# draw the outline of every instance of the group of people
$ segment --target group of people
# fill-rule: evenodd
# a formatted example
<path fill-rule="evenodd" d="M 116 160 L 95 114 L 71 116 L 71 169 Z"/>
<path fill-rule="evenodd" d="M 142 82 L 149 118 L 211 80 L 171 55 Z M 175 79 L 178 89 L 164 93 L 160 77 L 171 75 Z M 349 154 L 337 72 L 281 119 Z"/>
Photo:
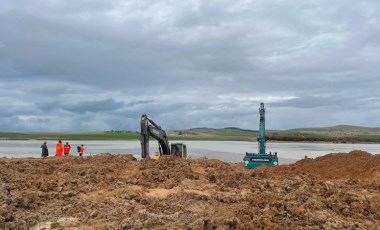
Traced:
<path fill-rule="evenodd" d="M 64 155 L 65 156 L 70 155 L 71 146 L 67 141 L 65 145 L 64 146 L 61 140 L 59 140 L 56 145 L 56 152 L 55 156 L 60 157 Z M 47 148 L 47 143 L 46 141 L 41 145 L 42 151 L 41 156 L 44 157 L 45 157 L 49 156 L 48 147 Z M 83 145 L 77 146 L 77 151 L 79 155 L 79 156 L 83 156 L 84 152 L 87 147 L 82 144 Z"/>

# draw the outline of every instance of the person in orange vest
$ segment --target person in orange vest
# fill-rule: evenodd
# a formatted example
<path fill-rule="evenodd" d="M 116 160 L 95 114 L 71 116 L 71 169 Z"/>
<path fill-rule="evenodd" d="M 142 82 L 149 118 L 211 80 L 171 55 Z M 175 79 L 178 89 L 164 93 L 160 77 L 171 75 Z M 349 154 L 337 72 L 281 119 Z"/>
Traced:
<path fill-rule="evenodd" d="M 63 154 L 63 147 L 62 142 L 60 139 L 56 145 L 56 155 L 57 157 L 61 157 Z"/>
<path fill-rule="evenodd" d="M 82 144 L 80 147 L 79 155 L 82 156 L 83 156 L 84 152 L 87 147 L 86 147 Z"/>
<path fill-rule="evenodd" d="M 63 148 L 64 154 L 65 156 L 69 155 L 69 153 L 71 149 L 71 144 L 70 146 L 68 142 L 67 141 Z"/>

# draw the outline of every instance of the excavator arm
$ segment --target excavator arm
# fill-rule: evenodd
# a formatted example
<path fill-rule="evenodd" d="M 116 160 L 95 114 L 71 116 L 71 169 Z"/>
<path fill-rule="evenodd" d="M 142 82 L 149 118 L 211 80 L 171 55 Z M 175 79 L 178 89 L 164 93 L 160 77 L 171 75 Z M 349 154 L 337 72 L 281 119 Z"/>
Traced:
<path fill-rule="evenodd" d="M 152 137 L 157 140 L 160 146 L 160 154 L 165 155 L 170 155 L 170 148 L 168 140 L 166 133 L 163 129 L 148 118 L 146 114 L 143 114 L 141 118 L 140 124 L 141 128 L 140 139 L 142 152 L 141 153 L 141 157 L 144 158 L 149 157 L 149 138 Z"/>

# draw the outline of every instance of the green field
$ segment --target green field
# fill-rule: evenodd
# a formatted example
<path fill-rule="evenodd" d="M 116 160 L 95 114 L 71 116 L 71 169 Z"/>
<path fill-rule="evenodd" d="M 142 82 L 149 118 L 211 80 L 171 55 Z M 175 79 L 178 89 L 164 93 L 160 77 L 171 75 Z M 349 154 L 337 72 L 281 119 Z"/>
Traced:
<path fill-rule="evenodd" d="M 333 126 L 335 127 L 301 129 L 283 130 L 266 130 L 266 136 L 269 141 L 316 142 L 358 143 L 380 143 L 380 128 L 371 128 L 351 126 Z M 117 133 L 113 132 L 0 132 L 0 139 L 4 139 L 23 140 L 27 139 L 48 140 L 56 140 L 60 139 L 65 140 L 138 140 L 141 135 L 137 132 L 129 132 L 121 132 Z M 258 136 L 258 131 L 235 128 L 212 129 L 210 128 L 196 128 L 192 129 L 167 131 L 169 140 L 209 140 L 232 141 L 256 141 Z"/>
<path fill-rule="evenodd" d="M 380 128 L 373 128 L 353 126 L 342 125 L 338 126 L 329 127 L 321 128 L 312 128 L 296 129 L 284 131 L 279 132 L 278 135 L 271 135 L 269 132 L 268 138 L 272 140 L 289 141 L 305 141 L 312 142 L 310 141 L 321 142 L 327 142 L 350 143 L 356 143 L 360 142 L 373 143 L 380 143 Z"/>
<path fill-rule="evenodd" d="M 135 140 L 139 139 L 139 134 L 134 132 L 122 133 L 115 133 L 93 132 L 72 132 L 68 133 L 64 132 L 34 133 L 30 133 L 24 132 L 26 133 L 12 132 L 0 132 L 0 139 L 6 139 L 23 140 L 27 139 L 48 140 L 60 140 L 58 139 L 65 140 Z"/>
<path fill-rule="evenodd" d="M 207 128 L 195 128 L 193 129 L 183 130 L 169 131 L 168 134 L 169 138 L 180 140 L 218 140 L 241 141 L 253 141 L 257 139 L 258 135 L 258 131 L 249 130 L 245 130 L 236 128 L 213 129 Z"/>

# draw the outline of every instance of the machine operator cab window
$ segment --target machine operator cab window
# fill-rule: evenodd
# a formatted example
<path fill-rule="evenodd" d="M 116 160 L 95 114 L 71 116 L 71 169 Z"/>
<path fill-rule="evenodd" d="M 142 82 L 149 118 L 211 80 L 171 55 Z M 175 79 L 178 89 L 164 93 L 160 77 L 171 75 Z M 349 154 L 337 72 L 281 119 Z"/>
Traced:
<path fill-rule="evenodd" d="M 180 157 L 181 155 L 181 148 L 180 150 L 178 145 L 174 145 L 173 151 L 174 150 L 173 152 L 175 156 Z"/>
<path fill-rule="evenodd" d="M 187 149 L 185 144 L 181 143 L 175 143 L 177 144 L 172 144 L 171 147 L 171 153 L 176 156 L 179 157 L 184 158 L 182 159 L 187 159 Z"/>

